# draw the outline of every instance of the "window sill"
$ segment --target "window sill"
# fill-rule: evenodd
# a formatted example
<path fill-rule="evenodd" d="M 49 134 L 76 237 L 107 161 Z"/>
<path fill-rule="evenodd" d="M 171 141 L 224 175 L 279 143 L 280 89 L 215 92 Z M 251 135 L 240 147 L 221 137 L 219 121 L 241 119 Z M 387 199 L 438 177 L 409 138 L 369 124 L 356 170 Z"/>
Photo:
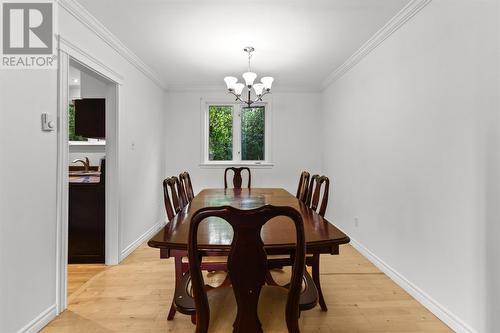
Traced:
<path fill-rule="evenodd" d="M 257 169 L 269 169 L 273 167 L 274 167 L 274 163 L 268 162 L 258 162 L 260 163 L 252 162 L 219 162 L 221 163 L 213 162 L 205 162 L 199 164 L 202 169 L 224 169 L 228 167 L 247 167 Z"/>
<path fill-rule="evenodd" d="M 69 146 L 105 146 L 107 142 L 103 141 L 69 141 Z"/>

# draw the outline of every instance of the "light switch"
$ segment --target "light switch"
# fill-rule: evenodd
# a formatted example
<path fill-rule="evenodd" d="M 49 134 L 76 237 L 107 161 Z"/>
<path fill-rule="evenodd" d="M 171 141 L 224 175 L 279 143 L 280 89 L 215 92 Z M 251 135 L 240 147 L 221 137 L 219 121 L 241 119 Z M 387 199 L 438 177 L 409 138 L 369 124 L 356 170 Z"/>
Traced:
<path fill-rule="evenodd" d="M 55 123 L 52 116 L 48 113 L 42 113 L 41 117 L 42 125 L 42 130 L 45 131 L 54 131 L 55 129 Z"/>

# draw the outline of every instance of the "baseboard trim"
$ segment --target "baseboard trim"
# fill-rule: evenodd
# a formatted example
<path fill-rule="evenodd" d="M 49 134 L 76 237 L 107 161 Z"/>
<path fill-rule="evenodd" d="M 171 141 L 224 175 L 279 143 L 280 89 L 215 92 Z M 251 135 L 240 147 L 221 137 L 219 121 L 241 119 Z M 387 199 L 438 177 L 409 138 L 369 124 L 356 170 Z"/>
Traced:
<path fill-rule="evenodd" d="M 124 259 L 129 255 L 138 247 L 144 242 L 150 238 L 157 232 L 162 228 L 165 226 L 166 222 L 162 221 L 154 225 L 143 234 L 137 239 L 134 241 L 123 250 L 120 255 L 120 262 Z"/>
<path fill-rule="evenodd" d="M 408 293 L 431 312 L 452 329 L 456 332 L 461 333 L 478 333 L 476 331 L 434 299 L 390 266 L 359 242 L 351 238 L 350 244 L 371 262 Z"/>
<path fill-rule="evenodd" d="M 57 308 L 55 303 L 41 313 L 34 319 L 29 323 L 19 330 L 18 333 L 35 333 L 39 331 L 44 327 L 57 316 L 56 308 Z"/>

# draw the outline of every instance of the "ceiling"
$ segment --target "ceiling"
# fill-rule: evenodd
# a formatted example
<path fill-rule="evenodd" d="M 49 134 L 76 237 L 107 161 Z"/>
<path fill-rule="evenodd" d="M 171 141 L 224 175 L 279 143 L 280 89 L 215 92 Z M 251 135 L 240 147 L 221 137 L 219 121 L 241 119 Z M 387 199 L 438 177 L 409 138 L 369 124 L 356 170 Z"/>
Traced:
<path fill-rule="evenodd" d="M 338 67 L 378 30 L 409 2 L 408 0 L 248 0 L 244 2 L 224 0 L 79 0 L 80 3 L 158 74 L 169 89 L 181 89 L 211 86 L 223 86 L 223 77 L 229 75 L 240 76 L 246 70 L 247 56 L 242 50 L 247 44 L 256 48 L 252 60 L 252 69 L 260 76 L 275 76 L 275 88 L 316 90 L 327 75 Z"/>

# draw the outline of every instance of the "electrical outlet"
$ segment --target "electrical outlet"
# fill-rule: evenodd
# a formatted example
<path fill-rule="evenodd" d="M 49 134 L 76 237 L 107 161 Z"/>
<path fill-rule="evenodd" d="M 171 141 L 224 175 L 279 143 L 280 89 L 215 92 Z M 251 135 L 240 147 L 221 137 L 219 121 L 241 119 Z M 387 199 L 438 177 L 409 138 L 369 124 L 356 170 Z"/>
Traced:
<path fill-rule="evenodd" d="M 356 216 L 356 218 L 354 218 L 354 225 L 356 228 L 359 227 L 359 220 Z"/>

